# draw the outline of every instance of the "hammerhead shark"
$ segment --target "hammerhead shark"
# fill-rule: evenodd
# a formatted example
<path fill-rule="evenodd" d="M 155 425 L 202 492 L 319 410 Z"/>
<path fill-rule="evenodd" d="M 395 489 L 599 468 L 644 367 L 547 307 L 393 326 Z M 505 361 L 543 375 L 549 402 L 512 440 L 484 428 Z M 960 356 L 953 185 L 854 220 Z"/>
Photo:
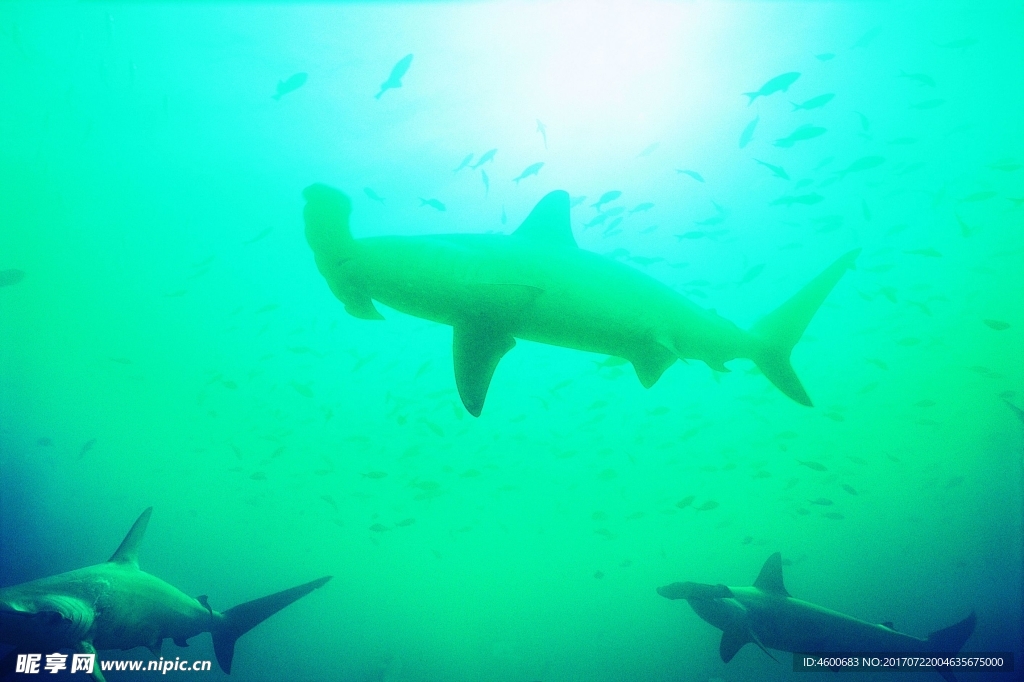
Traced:
<path fill-rule="evenodd" d="M 736 358 L 751 358 L 770 381 L 794 401 L 811 407 L 812 403 L 790 363 L 790 353 L 822 302 L 858 255 L 859 249 L 847 252 L 781 306 L 745 331 L 710 310 L 702 309 L 666 285 L 625 264 L 579 248 L 571 232 L 569 194 L 560 190 L 546 194 L 513 234 L 439 234 L 420 236 L 386 236 L 354 239 L 350 232 L 351 201 L 343 192 L 319 183 L 303 190 L 305 233 L 319 270 L 349 315 L 368 320 L 383 319 L 374 301 L 410 315 L 452 326 L 455 381 L 463 404 L 470 414 L 479 417 L 492 376 L 501 358 L 514 346 L 516 338 L 624 358 L 631 362 L 642 385 L 649 389 L 677 359 L 699 359 L 718 372 L 728 372 L 724 363 Z"/>
<path fill-rule="evenodd" d="M 0 678 L 5 679 L 12 674 L 17 655 L 27 653 L 48 653 L 61 649 L 95 655 L 97 650 L 126 650 L 145 645 L 158 658 L 164 638 L 170 638 L 179 646 L 187 646 L 188 639 L 204 632 L 212 633 L 216 658 L 224 673 L 230 673 L 236 640 L 261 622 L 330 580 L 328 576 L 218 612 L 211 608 L 205 595 L 193 598 L 139 568 L 137 553 L 152 512 L 152 506 L 142 512 L 116 551 L 107 562 L 0 589 L 0 643 L 15 646 L 0 662 Z M 93 665 L 92 677 L 98 682 L 105 682 L 98 658 Z"/>
<path fill-rule="evenodd" d="M 874 624 L 791 597 L 784 585 L 781 554 L 777 552 L 768 557 L 752 587 L 731 587 L 690 582 L 677 582 L 656 589 L 660 595 L 669 599 L 685 599 L 701 619 L 723 631 L 719 652 L 723 662 L 728 663 L 745 644 L 753 642 L 772 658 L 768 648 L 790 652 L 813 653 L 957 653 L 973 632 L 977 620 L 974 612 L 958 623 L 930 634 L 925 640 L 895 631 L 892 623 Z M 935 668 L 949 682 L 956 682 L 949 668 Z"/>

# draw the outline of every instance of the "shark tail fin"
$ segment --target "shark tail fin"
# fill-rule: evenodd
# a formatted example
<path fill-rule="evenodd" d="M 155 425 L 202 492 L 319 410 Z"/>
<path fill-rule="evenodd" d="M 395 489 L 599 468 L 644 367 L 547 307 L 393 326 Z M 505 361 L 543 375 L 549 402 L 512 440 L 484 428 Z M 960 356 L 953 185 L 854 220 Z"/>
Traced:
<path fill-rule="evenodd" d="M 215 654 L 219 665 L 225 673 L 230 674 L 236 640 L 260 623 L 292 603 L 320 587 L 330 580 L 330 575 L 317 580 L 235 606 L 221 614 L 221 624 L 212 632 Z"/>
<path fill-rule="evenodd" d="M 927 641 L 931 652 L 945 654 L 957 654 L 972 634 L 976 624 L 976 614 L 972 611 L 968 617 L 953 625 L 938 631 L 929 634 Z M 948 682 L 958 682 L 950 667 L 938 667 L 934 669 Z"/>
<path fill-rule="evenodd" d="M 765 376 L 788 397 L 805 406 L 814 406 L 790 363 L 791 352 L 820 306 L 847 269 L 852 267 L 861 249 L 855 249 L 843 255 L 783 304 L 757 322 L 751 330 L 757 345 L 752 358 Z"/>

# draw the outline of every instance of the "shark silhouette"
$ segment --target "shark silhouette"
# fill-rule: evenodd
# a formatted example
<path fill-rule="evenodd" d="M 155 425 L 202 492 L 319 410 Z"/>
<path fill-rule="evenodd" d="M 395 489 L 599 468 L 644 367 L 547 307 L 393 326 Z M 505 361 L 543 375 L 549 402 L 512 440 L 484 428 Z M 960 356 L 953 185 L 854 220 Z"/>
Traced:
<path fill-rule="evenodd" d="M 305 232 L 318 268 L 349 314 L 366 320 L 384 319 L 373 304 L 375 300 L 404 313 L 452 326 L 455 380 L 463 404 L 472 415 L 480 416 L 489 384 L 500 360 L 515 344 L 516 338 L 620 357 L 631 362 L 642 385 L 649 389 L 677 359 L 699 359 L 718 372 L 727 372 L 724 362 L 740 357 L 752 359 L 771 382 L 798 404 L 813 405 L 790 364 L 790 353 L 817 309 L 859 253 L 859 248 L 839 258 L 789 300 L 745 331 L 711 311 L 702 309 L 662 283 L 629 266 L 578 248 L 570 229 L 569 194 L 557 190 L 546 195 L 512 235 L 474 234 L 443 234 L 412 237 L 391 236 L 353 239 L 349 230 L 350 200 L 342 192 L 319 183 L 305 188 Z"/>
<path fill-rule="evenodd" d="M 212 610 L 205 595 L 193 599 L 166 582 L 139 569 L 137 553 L 152 512 L 151 506 L 140 515 L 114 554 L 104 563 L 0 589 L 0 643 L 15 646 L 0 662 L 0 680 L 13 674 L 17 655 L 23 653 L 49 653 L 59 649 L 72 649 L 80 653 L 96 654 L 96 650 L 116 649 L 126 650 L 145 645 L 157 657 L 164 639 L 169 637 L 179 646 L 187 646 L 188 639 L 204 632 L 212 633 L 216 659 L 225 673 L 230 673 L 236 640 L 261 622 L 330 580 L 329 576 L 236 606 L 223 612 Z M 98 659 L 94 664 L 92 676 L 97 682 L 104 682 Z"/>
<path fill-rule="evenodd" d="M 732 587 L 685 582 L 678 582 L 656 589 L 660 595 L 669 599 L 685 599 L 701 618 L 723 632 L 720 644 L 720 657 L 727 664 L 745 644 L 753 642 L 770 656 L 768 649 L 805 653 L 859 652 L 902 653 L 936 653 L 951 654 L 958 653 L 975 628 L 976 617 L 973 612 L 965 619 L 949 627 L 930 634 L 925 640 L 895 631 L 891 623 L 874 624 L 791 597 L 783 583 L 781 553 L 776 553 L 768 557 L 752 587 Z M 955 682 L 955 677 L 948 668 L 935 668 L 948 682 Z"/>

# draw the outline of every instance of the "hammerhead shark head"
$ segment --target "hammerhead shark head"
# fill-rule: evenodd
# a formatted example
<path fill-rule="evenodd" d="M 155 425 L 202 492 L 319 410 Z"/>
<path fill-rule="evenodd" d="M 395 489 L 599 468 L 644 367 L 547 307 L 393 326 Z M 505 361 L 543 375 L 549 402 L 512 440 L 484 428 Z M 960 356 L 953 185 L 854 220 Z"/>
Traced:
<path fill-rule="evenodd" d="M 679 581 L 656 589 L 660 595 L 669 599 L 685 599 L 700 618 L 724 632 L 720 643 L 720 657 L 727 664 L 745 644 L 753 642 L 771 657 L 768 648 L 798 653 L 867 652 L 894 653 L 957 653 L 972 633 L 977 620 L 974 613 L 956 624 L 932 633 L 925 640 L 895 631 L 892 623 L 874 624 L 791 597 L 783 583 L 781 553 L 775 553 L 768 557 L 752 587 L 732 587 Z M 949 682 L 955 682 L 955 678 L 948 668 L 935 668 Z"/>
<path fill-rule="evenodd" d="M 463 404 L 472 416 L 480 416 L 489 383 L 500 360 L 515 344 L 516 338 L 620 357 L 631 362 L 642 385 L 649 389 L 677 359 L 699 359 L 718 372 L 727 372 L 724 362 L 740 357 L 752 359 L 771 382 L 794 401 L 811 407 L 812 403 L 790 364 L 790 353 L 824 299 L 858 255 L 859 248 L 842 256 L 781 306 L 745 331 L 711 311 L 697 306 L 669 287 L 625 264 L 578 248 L 570 228 L 569 193 L 557 190 L 546 195 L 512 235 L 476 234 L 440 234 L 412 237 L 390 236 L 353 239 L 348 226 L 352 203 L 344 193 L 321 183 L 305 188 L 305 235 L 314 253 L 317 267 L 348 313 L 360 319 L 383 320 L 373 300 L 408 314 L 452 326 L 455 380 Z"/>
<path fill-rule="evenodd" d="M 139 568 L 137 553 L 152 512 L 152 506 L 143 511 L 108 562 L 0 589 L 0 643 L 15 646 L 0 662 L 0 679 L 12 675 L 17 655 L 25 653 L 49 653 L 62 648 L 95 655 L 96 650 L 125 649 L 147 646 L 156 658 L 159 654 L 163 640 L 170 637 L 178 646 L 186 647 L 188 639 L 204 632 L 212 633 L 216 658 L 224 673 L 230 673 L 236 640 L 261 622 L 330 580 L 329 576 L 236 606 L 223 612 L 212 610 L 205 595 L 193 598 Z M 98 682 L 105 682 L 97 659 L 91 675 Z"/>

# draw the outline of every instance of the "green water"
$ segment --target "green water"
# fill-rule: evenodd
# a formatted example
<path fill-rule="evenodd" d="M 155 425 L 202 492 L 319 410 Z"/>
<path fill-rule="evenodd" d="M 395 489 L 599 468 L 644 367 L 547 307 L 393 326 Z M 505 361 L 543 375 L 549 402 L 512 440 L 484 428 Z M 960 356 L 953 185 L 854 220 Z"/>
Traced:
<path fill-rule="evenodd" d="M 1021 658 L 1022 426 L 1006 403 L 1024 408 L 1024 136 L 1024 13 L 1017 2 L 385 3 L 319 5 L 6 2 L 0 6 L 0 526 L 0 584 L 8 585 L 106 560 L 143 508 L 156 508 L 141 553 L 142 568 L 220 609 L 330 573 L 334 580 L 241 638 L 232 680 L 815 680 L 746 646 L 728 666 L 718 658 L 720 632 L 654 588 L 678 580 L 749 586 L 768 555 L 781 550 L 792 595 L 921 637 L 977 611 L 979 624 L 965 651 L 1016 651 Z M 451 329 L 379 306 L 386 322 L 353 319 L 330 293 L 303 237 L 301 189 L 316 181 L 339 187 L 353 198 L 353 236 L 511 232 L 552 189 L 587 198 L 571 210 L 579 247 L 625 262 L 747 329 L 841 254 L 861 246 L 858 268 L 839 281 L 792 355 L 814 409 L 791 402 L 743 359 L 722 375 L 697 362 L 675 364 L 649 391 L 616 359 L 522 341 L 501 361 L 479 420 L 464 410 L 453 382 Z M 214 659 L 208 635 L 180 651 L 168 641 L 162 653 Z M 787 91 L 747 99 L 771 78 L 799 72 Z M 593 226 L 599 196 L 614 189 L 622 195 L 600 208 L 626 210 Z M 412 53 L 408 73 L 375 99 L 395 63 Z M 299 72 L 308 80 L 276 100 L 277 85 Z"/>

